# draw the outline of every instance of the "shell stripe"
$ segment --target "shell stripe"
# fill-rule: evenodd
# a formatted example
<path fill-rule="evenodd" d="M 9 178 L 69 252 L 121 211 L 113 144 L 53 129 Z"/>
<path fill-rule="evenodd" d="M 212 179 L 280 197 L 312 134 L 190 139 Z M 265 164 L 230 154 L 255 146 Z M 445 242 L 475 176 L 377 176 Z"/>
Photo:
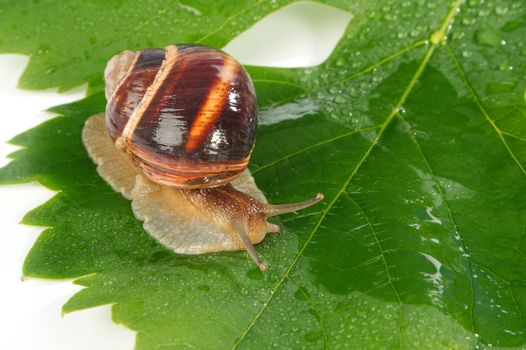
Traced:
<path fill-rule="evenodd" d="M 164 168 L 170 171 L 177 171 L 187 173 L 200 173 L 207 172 L 216 174 L 225 171 L 234 171 L 246 168 L 249 162 L 250 156 L 235 162 L 221 163 L 216 164 L 207 162 L 200 164 L 192 162 L 190 163 L 184 161 L 168 164 L 162 161 L 155 159 L 148 151 L 144 151 L 132 144 L 130 149 L 135 156 L 143 162 L 155 167 Z"/>
<path fill-rule="evenodd" d="M 232 86 L 232 82 L 240 68 L 239 63 L 227 56 L 223 62 L 218 78 L 213 84 L 210 89 L 198 112 L 189 132 L 185 146 L 185 151 L 190 152 L 195 151 L 206 139 L 210 130 L 220 115 L 223 108 L 226 103 Z"/>
<path fill-rule="evenodd" d="M 121 141 L 117 140 L 120 145 L 124 146 L 124 142 L 131 145 L 131 138 L 136 128 L 159 88 L 163 83 L 177 61 L 177 55 L 178 49 L 174 44 L 165 48 L 166 53 L 165 58 L 152 84 L 147 89 L 143 97 L 133 112 L 123 130 L 121 137 L 120 136 Z"/>
<path fill-rule="evenodd" d="M 178 47 L 178 55 L 176 64 L 172 65 L 161 83 L 157 88 L 153 96 L 145 108 L 141 120 L 141 124 L 147 125 L 151 128 L 162 112 L 163 109 L 170 105 L 164 100 L 174 94 L 174 90 L 180 86 L 179 82 L 184 76 L 186 68 L 189 62 L 188 55 L 186 55 L 182 48 Z"/>

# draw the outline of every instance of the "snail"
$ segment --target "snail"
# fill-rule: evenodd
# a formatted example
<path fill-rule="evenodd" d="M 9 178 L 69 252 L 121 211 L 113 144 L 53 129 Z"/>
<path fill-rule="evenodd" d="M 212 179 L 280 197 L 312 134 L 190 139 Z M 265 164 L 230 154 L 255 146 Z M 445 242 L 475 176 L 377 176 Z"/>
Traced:
<path fill-rule="evenodd" d="M 324 199 L 321 193 L 303 202 L 279 205 L 268 204 L 264 195 L 257 187 L 247 167 L 254 144 L 257 124 L 257 99 L 251 79 L 242 65 L 223 51 L 202 45 L 171 45 L 163 49 L 147 49 L 137 52 L 126 50 L 110 59 L 105 70 L 107 112 L 90 117 L 83 126 L 82 139 L 89 155 L 96 164 L 99 175 L 115 190 L 131 201 L 134 215 L 143 222 L 144 229 L 165 247 L 181 254 L 199 254 L 212 252 L 246 250 L 262 271 L 268 270 L 268 264 L 259 257 L 253 245 L 261 242 L 268 232 L 280 232 L 280 227 L 266 221 L 267 217 L 295 211 L 308 207 Z"/>

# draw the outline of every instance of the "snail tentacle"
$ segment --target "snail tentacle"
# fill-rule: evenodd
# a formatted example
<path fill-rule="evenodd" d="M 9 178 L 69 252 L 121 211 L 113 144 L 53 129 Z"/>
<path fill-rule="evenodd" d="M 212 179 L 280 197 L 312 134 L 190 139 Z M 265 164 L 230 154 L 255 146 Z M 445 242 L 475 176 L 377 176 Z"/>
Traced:
<path fill-rule="evenodd" d="M 249 235 L 247 231 L 246 226 L 239 223 L 234 223 L 238 234 L 243 243 L 245 249 L 249 255 L 254 261 L 261 271 L 265 272 L 268 268 L 268 264 L 261 259 L 258 254 L 250 240 Z"/>
<path fill-rule="evenodd" d="M 322 193 L 318 193 L 313 197 L 302 202 L 291 203 L 276 205 L 267 204 L 264 209 L 265 215 L 269 217 L 271 216 L 275 216 L 297 211 L 311 206 L 323 200 L 324 196 Z"/>

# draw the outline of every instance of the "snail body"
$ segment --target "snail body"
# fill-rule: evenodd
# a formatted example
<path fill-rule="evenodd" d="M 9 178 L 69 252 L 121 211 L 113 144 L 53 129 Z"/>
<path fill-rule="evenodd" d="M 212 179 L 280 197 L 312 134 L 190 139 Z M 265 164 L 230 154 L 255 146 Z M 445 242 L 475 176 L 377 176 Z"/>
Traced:
<path fill-rule="evenodd" d="M 110 60 L 105 71 L 107 104 L 106 113 L 93 116 L 87 120 L 82 134 L 83 142 L 101 177 L 114 189 L 132 201 L 132 209 L 136 217 L 144 222 L 145 230 L 167 248 L 182 254 L 197 254 L 222 251 L 246 250 L 263 271 L 269 266 L 258 257 L 253 245 L 262 241 L 267 232 L 279 232 L 279 226 L 267 222 L 266 217 L 298 210 L 316 203 L 324 197 L 320 194 L 304 202 L 281 205 L 269 205 L 246 168 L 254 145 L 257 122 L 257 101 L 255 91 L 248 73 L 237 61 L 222 51 L 199 45 L 171 45 L 164 49 L 148 49 L 138 52 L 124 51 Z"/>

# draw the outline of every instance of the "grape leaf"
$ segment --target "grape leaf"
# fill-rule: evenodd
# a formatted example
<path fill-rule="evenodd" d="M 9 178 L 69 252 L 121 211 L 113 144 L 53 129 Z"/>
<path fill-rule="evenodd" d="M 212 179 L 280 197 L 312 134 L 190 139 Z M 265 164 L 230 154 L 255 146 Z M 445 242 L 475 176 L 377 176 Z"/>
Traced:
<path fill-rule="evenodd" d="M 353 18 L 330 58 L 319 67 L 296 69 L 249 67 L 260 99 L 261 123 L 250 167 L 258 184 L 272 202 L 296 201 L 321 190 L 327 197 L 322 205 L 278 219 L 284 233 L 267 237 L 257 248 L 270 264 L 270 271 L 261 274 L 243 252 L 188 256 L 177 255 L 163 248 L 145 233 L 125 200 L 99 178 L 80 141 L 80 131 L 86 118 L 105 109 L 100 77 L 105 61 L 117 51 L 180 42 L 200 42 L 220 47 L 262 17 L 290 3 L 282 1 L 177 2 L 155 1 L 140 4 L 123 0 L 98 2 L 5 2 L 0 5 L 0 52 L 31 53 L 31 61 L 21 80 L 21 87 L 38 89 L 56 87 L 63 91 L 88 81 L 91 95 L 82 101 L 50 109 L 60 116 L 12 139 L 23 148 L 11 155 L 14 160 L 0 171 L 0 183 L 21 183 L 36 180 L 59 193 L 50 201 L 26 214 L 23 223 L 50 227 L 41 234 L 24 263 L 24 275 L 45 278 L 77 278 L 75 283 L 86 287 L 65 304 L 64 313 L 111 303 L 114 321 L 137 331 L 137 349 L 222 348 L 340 348 L 467 349 L 475 347 L 523 348 L 525 344 L 526 276 L 526 81 L 526 5 L 520 1 L 323 1 L 353 14 Z"/>

